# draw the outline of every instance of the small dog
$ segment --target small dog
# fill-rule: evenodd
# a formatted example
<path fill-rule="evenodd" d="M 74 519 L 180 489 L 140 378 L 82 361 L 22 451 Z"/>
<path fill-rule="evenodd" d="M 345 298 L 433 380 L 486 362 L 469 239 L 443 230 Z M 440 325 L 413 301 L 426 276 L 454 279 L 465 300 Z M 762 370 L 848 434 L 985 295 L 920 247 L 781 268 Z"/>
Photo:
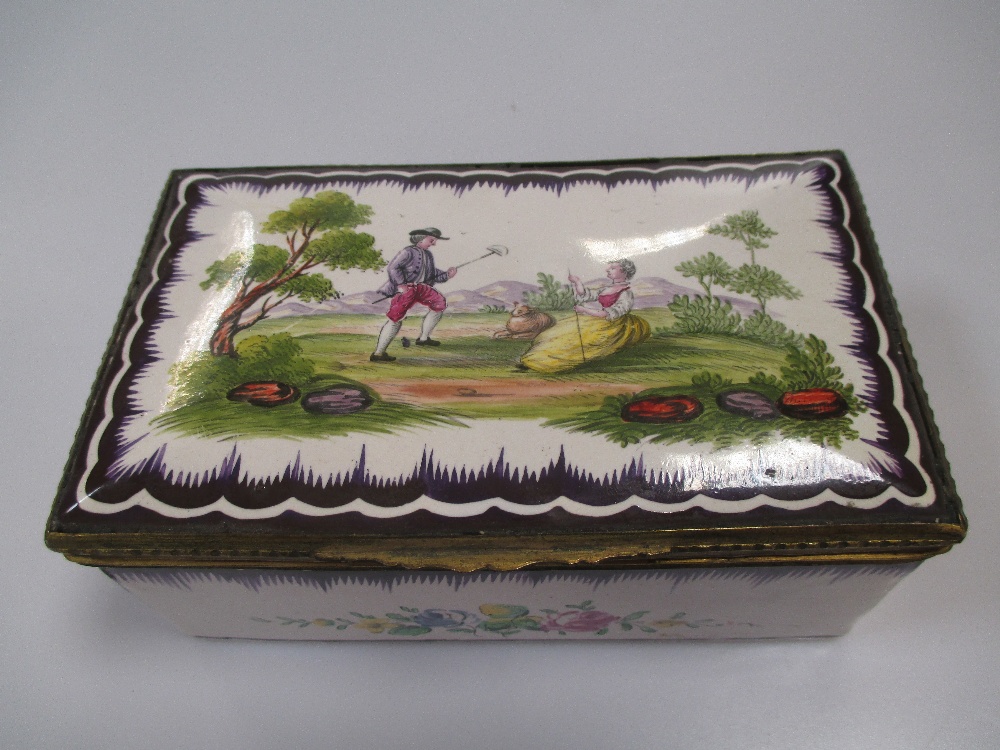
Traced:
<path fill-rule="evenodd" d="M 555 321 L 553 317 L 523 303 L 515 303 L 510 317 L 503 331 L 499 331 L 493 334 L 493 339 L 508 339 L 531 340 L 538 336 L 541 332 L 554 325 Z"/>

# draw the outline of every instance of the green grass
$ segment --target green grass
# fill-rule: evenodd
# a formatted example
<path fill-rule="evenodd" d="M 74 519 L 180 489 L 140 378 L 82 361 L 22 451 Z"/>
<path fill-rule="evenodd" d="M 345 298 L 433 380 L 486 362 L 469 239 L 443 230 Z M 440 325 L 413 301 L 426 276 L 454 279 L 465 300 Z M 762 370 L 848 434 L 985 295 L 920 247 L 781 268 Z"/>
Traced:
<path fill-rule="evenodd" d="M 268 409 L 216 398 L 180 407 L 157 418 L 157 425 L 166 429 L 221 439 L 268 435 L 301 438 L 362 433 L 388 433 L 440 423 L 465 423 L 479 418 L 544 419 L 581 429 L 580 415 L 598 413 L 608 397 L 623 397 L 643 390 L 689 388 L 693 376 L 708 371 L 736 383 L 745 383 L 757 372 L 779 375 L 786 358 L 784 349 L 727 336 L 697 335 L 660 335 L 605 359 L 588 362 L 569 372 L 547 375 L 515 369 L 520 357 L 529 347 L 531 342 L 490 338 L 493 331 L 501 330 L 507 317 L 491 313 L 446 314 L 433 335 L 444 343 L 440 348 L 402 347 L 402 337 L 417 338 L 420 319 L 408 320 L 389 351 L 398 361 L 391 363 L 373 363 L 368 360 L 385 317 L 377 315 L 322 315 L 263 320 L 245 335 L 291 334 L 302 349 L 301 356 L 315 363 L 315 378 L 298 386 L 306 393 L 339 384 L 359 385 L 371 392 L 375 403 L 363 412 L 347 416 L 315 415 L 304 411 L 298 402 Z M 665 308 L 639 311 L 654 328 L 669 326 L 673 318 Z M 413 387 L 436 386 L 435 398 L 412 394 Z M 734 427 L 727 419 L 717 425 L 710 414 L 711 432 Z"/>
<path fill-rule="evenodd" d="M 419 332 L 418 321 L 407 322 L 389 351 L 398 360 L 389 366 L 367 361 L 385 317 L 328 315 L 266 321 L 252 328 L 253 333 L 269 335 L 285 331 L 292 333 L 303 348 L 303 354 L 314 361 L 319 371 L 335 372 L 369 384 L 404 378 L 423 379 L 498 379 L 512 377 L 520 356 L 529 348 L 530 342 L 489 338 L 489 331 L 500 329 L 495 314 L 446 314 L 433 335 L 446 343 L 440 348 L 402 347 L 400 341 L 404 335 L 414 340 Z M 699 335 L 655 336 L 637 347 L 619 352 L 606 359 L 588 362 L 569 372 L 547 375 L 527 372 L 522 380 L 647 384 L 651 386 L 688 382 L 692 373 L 709 370 L 735 380 L 744 380 L 758 371 L 778 374 L 785 357 L 785 349 L 727 336 Z M 644 318 L 661 326 L 670 320 L 669 311 L 656 309 L 642 312 Z M 347 324 L 353 329 L 370 328 L 371 334 L 337 332 Z M 474 326 L 483 332 L 471 335 L 462 335 L 462 331 Z"/>
<path fill-rule="evenodd" d="M 237 439 L 243 437 L 315 438 L 349 434 L 357 432 L 372 434 L 391 434 L 399 431 L 438 424 L 461 424 L 453 415 L 441 410 L 430 411 L 403 404 L 387 402 L 373 394 L 374 402 L 367 410 L 353 414 L 339 415 L 314 414 L 304 410 L 299 401 L 270 408 L 262 408 L 239 402 L 232 402 L 225 399 L 213 399 L 188 405 L 169 412 L 153 420 L 156 426 L 188 435 L 221 439 Z M 307 391 L 315 391 L 338 385 L 362 385 L 342 378 L 319 377 L 309 383 Z"/>
<path fill-rule="evenodd" d="M 850 418 L 846 417 L 821 421 L 798 420 L 783 416 L 764 421 L 733 414 L 719 408 L 715 400 L 720 392 L 740 388 L 757 390 L 775 401 L 781 394 L 780 389 L 744 383 L 715 382 L 710 384 L 677 386 L 651 389 L 637 393 L 607 397 L 599 408 L 578 412 L 572 416 L 548 420 L 549 425 L 568 428 L 572 431 L 601 435 L 624 446 L 644 441 L 667 444 L 685 441 L 692 443 L 710 443 L 716 448 L 724 448 L 746 442 L 759 446 L 773 439 L 775 432 L 790 438 L 804 438 L 820 445 L 828 444 L 839 448 L 843 439 L 857 439 L 858 433 L 852 428 Z M 654 396 L 682 396 L 697 398 L 705 410 L 690 422 L 655 424 L 624 421 L 621 416 L 622 409 L 629 401 Z"/>

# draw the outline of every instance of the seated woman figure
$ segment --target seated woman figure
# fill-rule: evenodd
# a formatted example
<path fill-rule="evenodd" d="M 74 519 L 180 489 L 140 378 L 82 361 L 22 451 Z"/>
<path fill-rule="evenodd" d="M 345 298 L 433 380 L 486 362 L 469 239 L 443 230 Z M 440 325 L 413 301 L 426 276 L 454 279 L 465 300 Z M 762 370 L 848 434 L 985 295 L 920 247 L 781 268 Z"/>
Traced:
<path fill-rule="evenodd" d="M 607 276 L 611 283 L 600 289 L 585 289 L 579 278 L 571 274 L 568 278 L 574 289 L 576 302 L 576 314 L 560 321 L 554 326 L 538 335 L 530 349 L 521 358 L 521 364 L 528 369 L 543 373 L 554 373 L 568 370 L 587 362 L 606 357 L 622 349 L 641 343 L 650 337 L 650 327 L 647 321 L 631 312 L 635 300 L 629 284 L 636 272 L 635 264 L 627 259 L 610 263 L 607 267 Z M 600 303 L 598 308 L 581 304 L 593 301 Z"/>

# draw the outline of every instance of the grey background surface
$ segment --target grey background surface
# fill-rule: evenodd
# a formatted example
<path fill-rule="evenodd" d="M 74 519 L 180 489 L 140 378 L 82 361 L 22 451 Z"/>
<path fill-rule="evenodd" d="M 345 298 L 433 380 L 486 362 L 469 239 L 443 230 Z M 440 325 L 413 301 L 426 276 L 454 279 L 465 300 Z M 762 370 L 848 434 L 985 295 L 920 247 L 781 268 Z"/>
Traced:
<path fill-rule="evenodd" d="M 0 250 L 2 254 L 3 398 L 0 530 L 0 747 L 292 748 L 713 747 L 934 749 L 997 747 L 1000 743 L 997 550 L 998 286 L 997 250 L 1000 11 L 994 3 L 447 3 L 378 3 L 341 7 L 328 3 L 4 3 L 0 7 Z M 42 527 L 84 403 L 164 181 L 172 168 L 266 165 L 567 160 L 845 149 L 857 175 L 973 528 L 966 543 L 924 565 L 842 639 L 812 642 L 683 644 L 297 644 L 205 641 L 182 637 L 95 570 L 72 565 L 42 546 Z"/>

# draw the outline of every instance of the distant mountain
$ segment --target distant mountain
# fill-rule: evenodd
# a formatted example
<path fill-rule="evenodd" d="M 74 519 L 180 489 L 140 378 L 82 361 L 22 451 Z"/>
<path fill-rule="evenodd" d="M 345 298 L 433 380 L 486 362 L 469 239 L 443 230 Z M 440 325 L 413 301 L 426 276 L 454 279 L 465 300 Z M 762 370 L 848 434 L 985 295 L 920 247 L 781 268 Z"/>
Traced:
<path fill-rule="evenodd" d="M 474 290 L 478 294 L 492 299 L 494 304 L 501 303 L 510 308 L 515 303 L 524 301 L 524 292 L 540 292 L 540 286 L 517 281 L 505 280 L 495 282 Z"/>
<path fill-rule="evenodd" d="M 540 292 L 540 286 L 512 280 L 501 280 L 474 290 L 441 288 L 448 301 L 448 308 L 454 312 L 477 312 L 487 306 L 503 305 L 509 309 L 517 302 L 523 302 L 525 292 Z M 292 300 L 282 303 L 267 315 L 272 318 L 333 313 L 348 314 L 383 314 L 389 309 L 389 300 L 378 301 L 382 295 L 375 291 L 366 291 L 320 303 L 308 304 Z M 703 289 L 679 285 L 658 277 L 641 277 L 633 280 L 631 287 L 635 297 L 636 309 L 667 306 L 677 295 L 695 296 L 703 293 Z M 753 301 L 722 295 L 716 295 L 746 317 L 758 308 Z M 586 287 L 601 287 L 608 285 L 608 280 L 602 277 L 585 282 Z"/>
<path fill-rule="evenodd" d="M 468 291 L 461 290 L 447 292 L 446 296 L 449 309 L 455 312 L 477 312 L 487 306 L 505 305 L 509 310 L 513 305 L 506 304 L 504 299 L 488 296 L 478 293 L 478 291 Z"/>
<path fill-rule="evenodd" d="M 388 310 L 390 303 L 389 299 L 382 300 L 383 295 L 376 291 L 367 291 L 342 297 L 336 300 L 329 300 L 324 304 L 325 312 L 356 314 L 383 314 Z"/>
<path fill-rule="evenodd" d="M 658 277 L 642 277 L 633 280 L 631 287 L 636 299 L 635 309 L 640 309 L 652 307 L 665 307 L 678 295 L 687 295 L 692 298 L 697 295 L 704 295 L 704 291 L 699 287 L 688 287 L 676 284 Z M 746 316 L 758 309 L 756 303 L 747 300 L 729 296 L 715 294 L 718 298 L 731 304 L 735 310 Z M 598 285 L 607 284 L 606 280 L 597 280 L 586 285 Z"/>
<path fill-rule="evenodd" d="M 268 312 L 267 318 L 280 318 L 284 317 L 313 315 L 328 312 L 328 310 L 323 309 L 321 305 L 314 305 L 293 301 L 287 301 L 278 305 Z"/>

